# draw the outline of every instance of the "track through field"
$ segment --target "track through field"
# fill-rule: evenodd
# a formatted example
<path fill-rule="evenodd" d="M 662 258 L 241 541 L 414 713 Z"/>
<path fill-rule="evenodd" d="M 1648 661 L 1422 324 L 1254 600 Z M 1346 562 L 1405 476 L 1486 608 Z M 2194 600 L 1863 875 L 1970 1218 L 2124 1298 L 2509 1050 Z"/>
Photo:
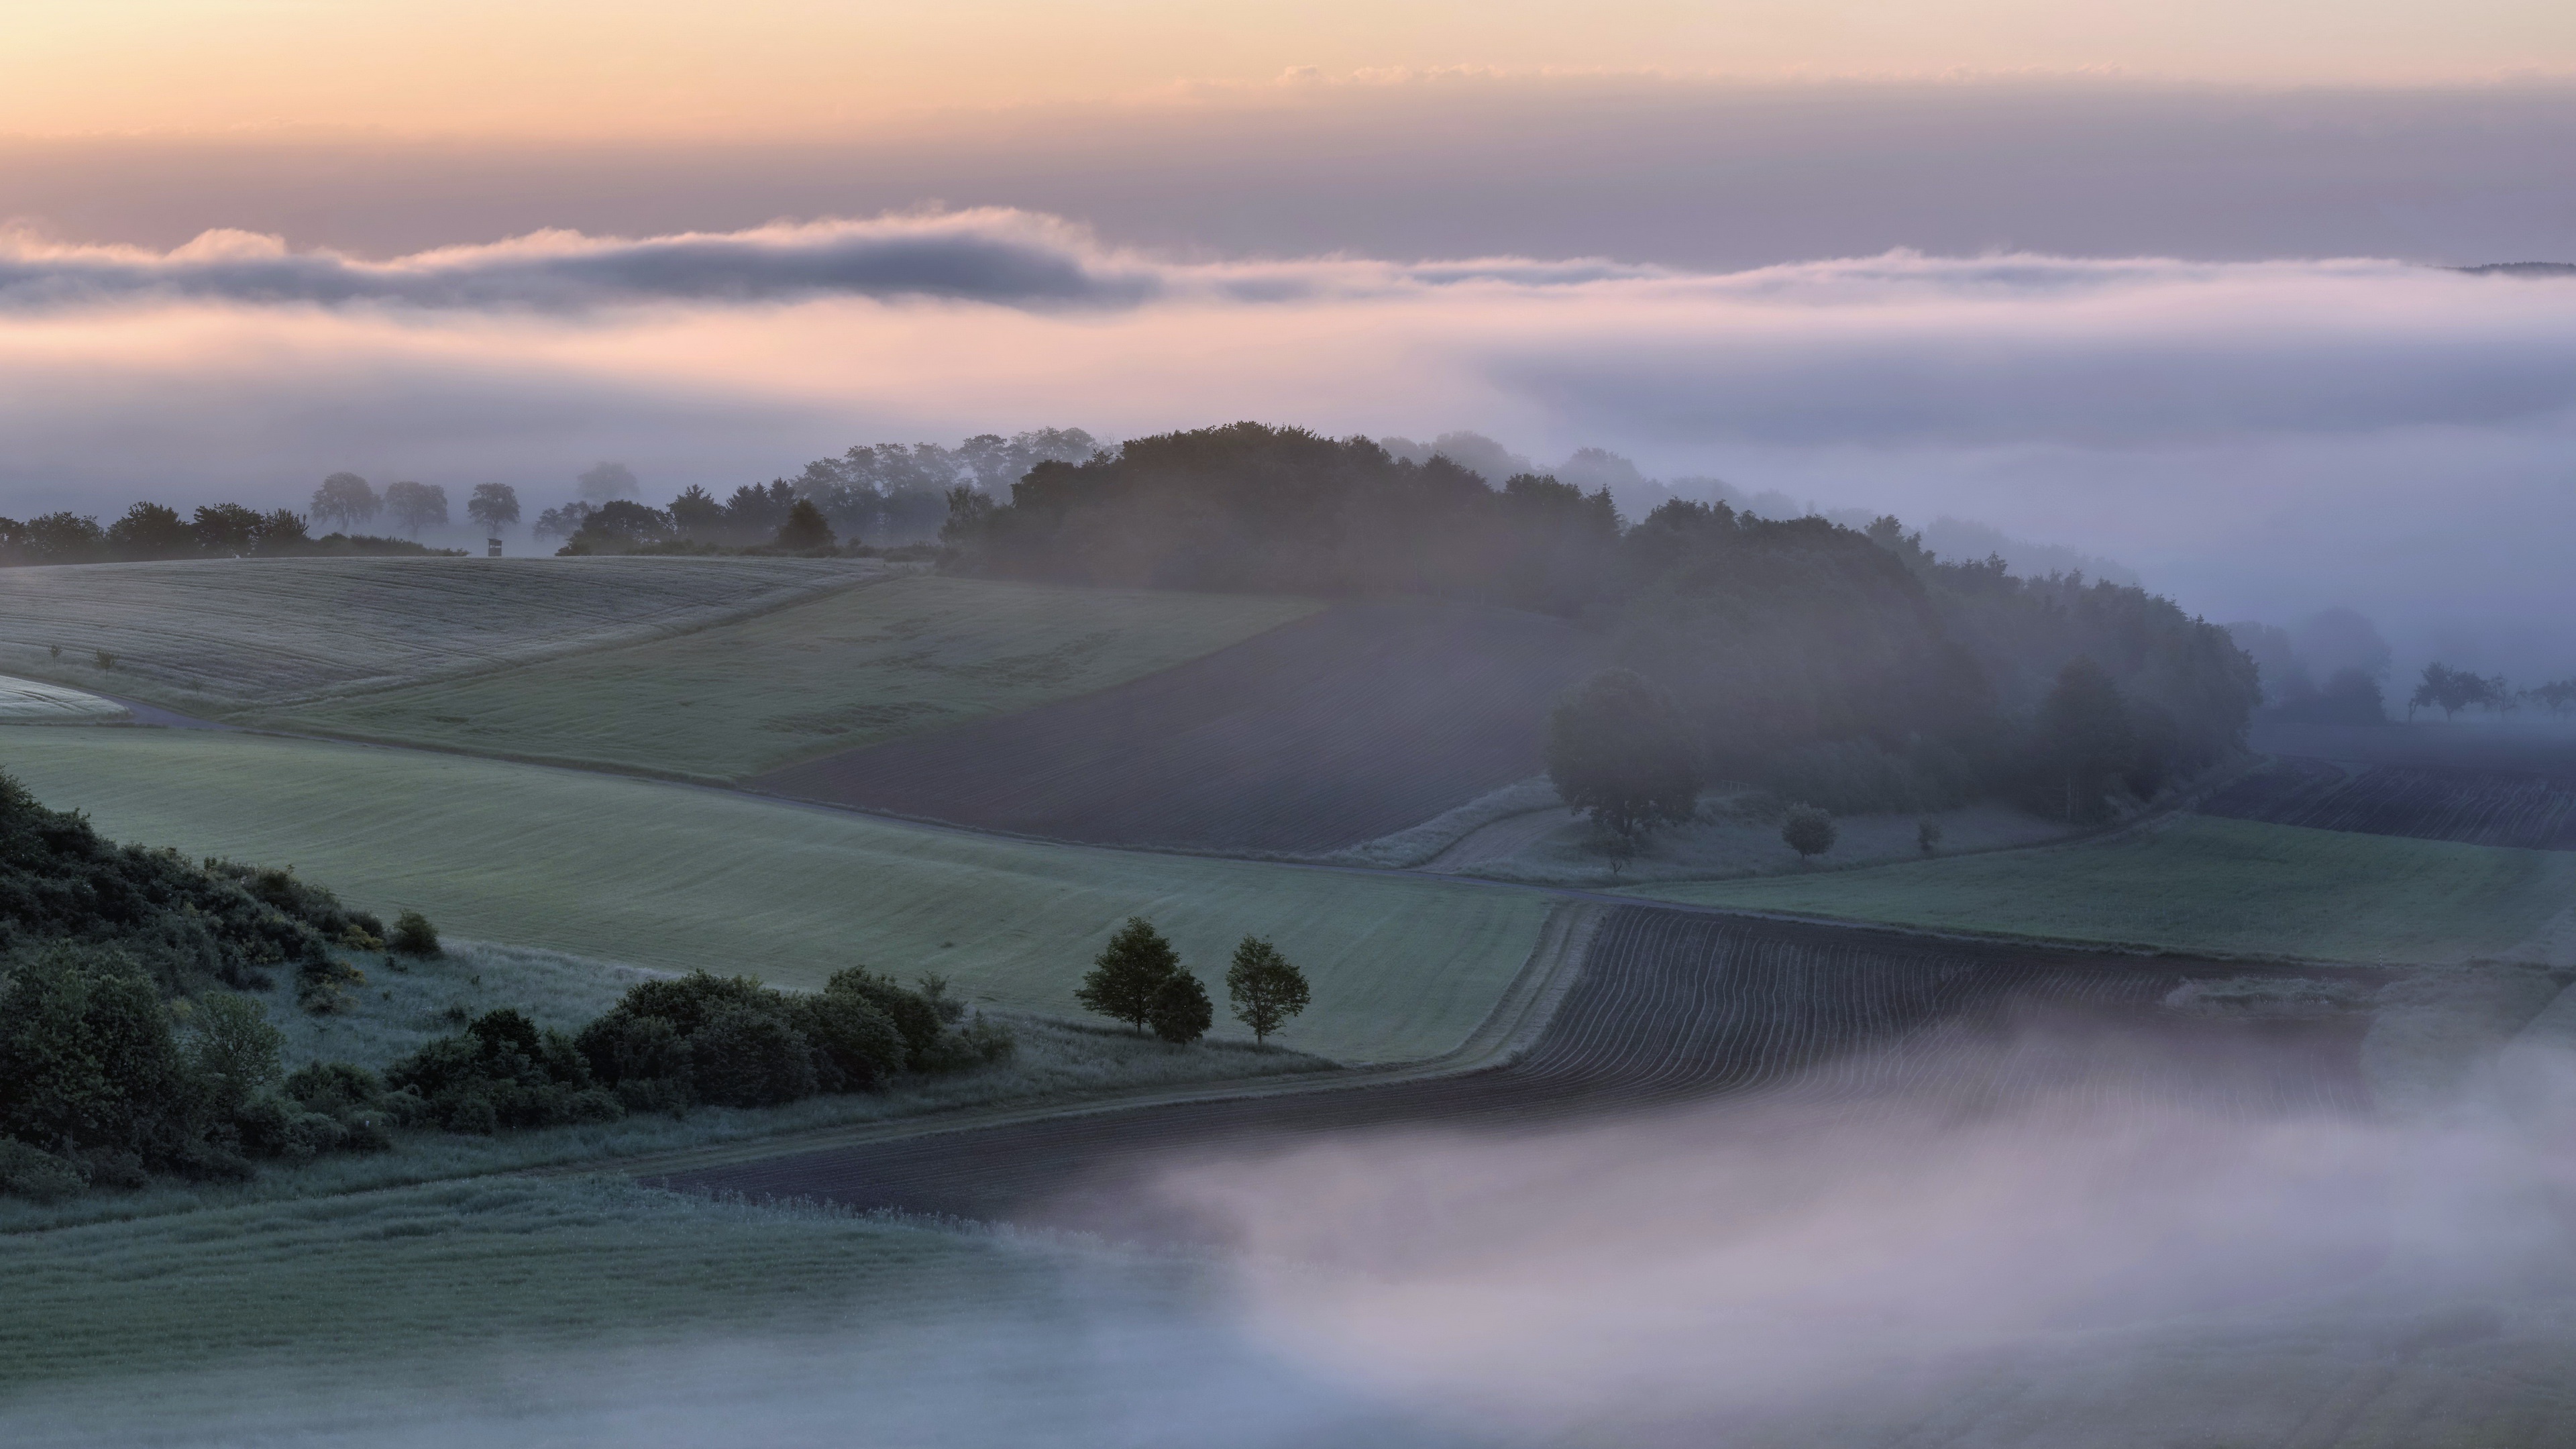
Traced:
<path fill-rule="evenodd" d="M 1163 1167 L 1186 1158 L 1265 1153 L 1331 1133 L 1419 1130 L 1477 1133 L 1563 1126 L 1730 1096 L 1825 1110 L 1833 1121 L 1861 1120 L 1936 1088 L 1972 1110 L 2050 1101 L 2168 1104 L 2227 1115 L 2367 1111 L 2369 1099 L 2356 1065 L 2361 1023 L 2350 1016 L 2252 1022 L 2185 1015 L 2161 1003 L 2186 980 L 2243 975 L 2244 967 L 1999 946 L 1623 905 L 1596 930 L 1579 976 L 1528 1052 L 1506 1066 L 1398 1084 L 1089 1113 L 835 1148 L 653 1178 L 675 1188 L 784 1197 L 1151 1237 L 1208 1238 L 1210 1225 L 1155 1211 L 1137 1191 Z"/>

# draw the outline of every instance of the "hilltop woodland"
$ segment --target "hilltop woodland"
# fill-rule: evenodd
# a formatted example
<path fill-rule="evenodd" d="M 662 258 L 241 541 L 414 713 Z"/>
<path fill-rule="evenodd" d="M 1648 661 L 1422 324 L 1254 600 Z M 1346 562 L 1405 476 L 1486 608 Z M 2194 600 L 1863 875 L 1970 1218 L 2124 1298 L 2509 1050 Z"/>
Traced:
<path fill-rule="evenodd" d="M 1423 596 L 1556 614 L 1606 636 L 1642 710 L 1671 722 L 1671 748 L 1636 746 L 1663 781 L 1621 834 L 1671 818 L 1675 755 L 1688 780 L 1744 780 L 1834 811 L 1929 810 L 1996 793 L 2078 820 L 2101 818 L 2123 797 L 2146 798 L 2236 752 L 2260 695 L 2254 664 L 2225 632 L 2140 589 L 2066 575 L 2017 579 L 2000 560 L 1944 561 L 1889 517 L 1857 531 L 1817 518 L 1765 520 L 1716 504 L 1673 500 L 1631 524 L 1607 495 L 1527 473 L 1495 486 L 1444 457 L 1402 461 L 1374 443 L 1247 423 L 1135 440 L 1082 461 L 1040 461 L 1010 488 L 1008 503 L 959 488 L 943 532 L 958 568 L 1000 576 L 1114 587 L 1293 593 L 1348 598 Z"/>
<path fill-rule="evenodd" d="M 698 1105 L 752 1107 L 883 1086 L 899 1074 L 955 1071 L 1009 1054 L 1010 1034 L 967 1013 L 934 978 L 908 989 L 857 967 L 837 973 L 821 993 L 790 996 L 743 977 L 644 981 L 576 1035 L 540 1029 L 517 1010 L 490 1011 L 379 1073 L 340 1061 L 282 1071 L 283 1038 L 257 997 L 287 972 L 302 1012 L 346 1011 L 365 955 L 434 956 L 442 950 L 432 924 L 411 912 L 386 925 L 289 873 L 104 841 L 80 815 L 50 810 L 0 775 L 0 1193 L 48 1201 L 93 1188 L 142 1188 L 157 1175 L 199 1180 L 242 1180 L 264 1161 L 305 1162 L 325 1153 L 391 1150 L 402 1128 L 474 1133 L 615 1119 L 636 1111 L 683 1111 Z"/>

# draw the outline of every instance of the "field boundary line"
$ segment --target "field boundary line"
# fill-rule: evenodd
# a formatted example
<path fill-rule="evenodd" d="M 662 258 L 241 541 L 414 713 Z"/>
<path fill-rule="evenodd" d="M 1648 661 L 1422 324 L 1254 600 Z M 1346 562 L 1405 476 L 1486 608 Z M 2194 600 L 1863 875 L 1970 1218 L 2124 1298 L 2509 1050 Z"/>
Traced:
<path fill-rule="evenodd" d="M 901 1139 L 1164 1106 L 1364 1089 L 1465 1075 L 1509 1065 L 1527 1052 L 1546 1028 L 1581 973 L 1599 925 L 1608 912 L 1601 903 L 1567 901 L 1550 910 L 1523 965 L 1481 1024 L 1455 1049 L 1417 1062 L 1185 1085 L 1137 1088 L 1094 1096 L 924 1114 L 887 1121 L 820 1128 L 626 1158 L 599 1158 L 517 1171 L 517 1175 L 557 1177 L 611 1174 L 646 1181 L 672 1172 L 738 1164 Z"/>

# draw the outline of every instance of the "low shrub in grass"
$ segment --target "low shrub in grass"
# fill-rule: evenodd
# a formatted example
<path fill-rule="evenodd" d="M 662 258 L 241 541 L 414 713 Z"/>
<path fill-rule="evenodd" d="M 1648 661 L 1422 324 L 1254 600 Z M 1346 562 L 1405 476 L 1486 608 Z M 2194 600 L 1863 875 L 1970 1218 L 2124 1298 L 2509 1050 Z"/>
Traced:
<path fill-rule="evenodd" d="M 398 915 L 387 945 L 394 953 L 416 957 L 434 957 L 442 952 L 435 926 L 418 910 L 405 910 Z"/>
<path fill-rule="evenodd" d="M 456 1132 L 486 1133 L 506 1128 L 525 1128 L 613 1120 L 625 1114 L 617 1098 L 596 1084 L 583 1052 L 565 1032 L 539 1028 L 519 1011 L 504 1008 L 477 1017 L 460 1033 L 430 1042 L 389 1069 L 383 1078 L 391 1090 L 376 1103 L 394 1116 Z"/>

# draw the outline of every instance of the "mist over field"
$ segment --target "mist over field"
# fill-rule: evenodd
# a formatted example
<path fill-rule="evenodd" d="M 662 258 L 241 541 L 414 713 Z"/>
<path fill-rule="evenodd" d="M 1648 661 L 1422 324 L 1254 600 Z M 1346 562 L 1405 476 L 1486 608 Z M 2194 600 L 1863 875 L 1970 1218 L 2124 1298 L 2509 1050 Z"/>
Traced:
<path fill-rule="evenodd" d="M 626 239 L 556 232 L 372 261 L 246 234 L 211 234 L 170 252 L 14 240 L 0 260 L 0 494 L 19 516 L 64 506 L 111 515 L 136 496 L 299 505 L 324 472 L 512 483 L 544 502 L 600 456 L 627 460 L 654 496 L 787 474 L 858 439 L 955 437 L 1031 419 L 1072 419 L 1111 439 L 1238 416 L 1290 420 L 1328 432 L 1422 435 L 1469 427 L 1541 460 L 1606 445 L 1654 476 L 1715 476 L 1738 488 L 1928 522 L 1947 513 L 2117 561 L 2207 617 L 2293 620 L 2338 603 L 2364 606 L 2413 660 L 2438 636 L 2473 639 L 2488 668 L 2553 673 L 2576 651 L 2552 608 L 2576 494 L 2567 487 L 2576 279 L 2467 274 L 2386 260 L 2232 262 L 1894 253 L 1719 273 L 1605 259 L 1185 259 L 1110 245 L 1057 217 L 989 209 Z"/>
<path fill-rule="evenodd" d="M 575 1352 L 508 1347 L 387 1364 L 362 1375 L 246 1360 L 213 1379 L 138 1380 L 110 1407 L 77 1390 L 24 1392 L 0 1412 L 12 1442 L 34 1445 L 295 1443 L 389 1449 L 448 1444 L 807 1445 L 1466 1446 L 1894 1443 L 1939 1424 L 1960 1444 L 2023 1443 L 2016 1425 L 2046 1423 L 2048 1444 L 2285 1443 L 2354 1362 L 2400 1365 L 2426 1397 L 2489 1377 L 2576 1314 L 2568 1215 L 2576 1188 L 2576 1060 L 2556 1047 L 2521 1045 L 2476 1071 L 2462 1091 L 2390 1117 L 2255 1107 L 2199 1090 L 2210 1061 L 2148 1037 L 2044 1020 L 1900 1045 L 1881 1094 L 1868 1056 L 1754 1098 L 1542 1128 L 1355 1131 L 1169 1167 L 1134 1204 L 1164 1222 L 1176 1207 L 1232 1243 L 1228 1254 L 1150 1249 L 1185 1272 L 1137 1275 L 1138 1259 L 1035 1233 L 1002 1248 L 1054 1264 L 1055 1283 L 1036 1310 L 909 1307 L 897 1324 L 850 1303 L 828 1330 Z"/>

